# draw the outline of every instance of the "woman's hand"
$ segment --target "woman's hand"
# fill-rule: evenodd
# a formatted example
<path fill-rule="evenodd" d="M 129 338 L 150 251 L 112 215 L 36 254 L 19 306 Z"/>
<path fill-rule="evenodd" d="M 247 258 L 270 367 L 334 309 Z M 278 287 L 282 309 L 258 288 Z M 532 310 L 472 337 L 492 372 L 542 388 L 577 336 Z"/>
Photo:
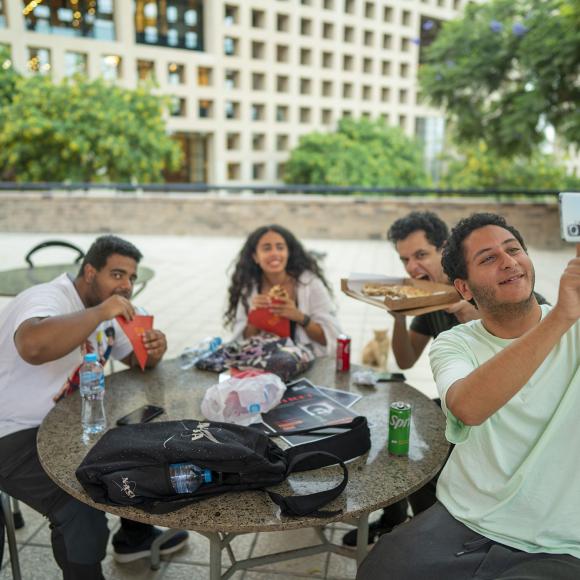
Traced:
<path fill-rule="evenodd" d="M 256 294 L 252 299 L 251 304 L 251 308 L 253 309 L 266 308 L 270 308 L 271 304 L 271 300 L 269 296 L 265 294 Z"/>
<path fill-rule="evenodd" d="M 304 315 L 297 307 L 294 301 L 289 298 L 275 298 L 271 303 L 269 307 L 273 313 L 281 317 L 300 323 L 304 319 Z"/>

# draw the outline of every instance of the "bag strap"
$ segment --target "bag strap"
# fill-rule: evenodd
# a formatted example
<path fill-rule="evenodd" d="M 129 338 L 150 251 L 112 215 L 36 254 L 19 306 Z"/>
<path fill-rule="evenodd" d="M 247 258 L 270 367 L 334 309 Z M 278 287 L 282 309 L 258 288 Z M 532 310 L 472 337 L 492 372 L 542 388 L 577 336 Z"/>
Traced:
<path fill-rule="evenodd" d="M 302 444 L 286 449 L 285 453 L 290 463 L 298 456 L 309 454 L 309 458 L 301 460 L 300 468 L 294 471 L 305 471 L 327 466 L 346 461 L 365 454 L 371 447 L 370 431 L 366 417 L 357 415 L 350 423 L 315 427 L 306 429 L 269 433 L 268 436 L 273 437 L 303 435 L 330 435 L 319 440 Z M 338 429 L 344 431 L 341 433 L 334 433 L 328 429 L 334 430 Z"/>
<path fill-rule="evenodd" d="M 343 509 L 335 510 L 319 510 L 319 508 L 325 505 L 340 495 L 345 488 L 348 482 L 348 471 L 346 466 L 340 458 L 330 453 L 323 451 L 310 451 L 294 455 L 289 463 L 286 473 L 287 478 L 291 473 L 306 470 L 302 468 L 298 468 L 299 464 L 304 462 L 308 463 L 312 461 L 314 457 L 326 456 L 327 461 L 326 465 L 330 465 L 338 463 L 341 467 L 343 472 L 343 479 L 338 485 L 330 489 L 306 495 L 296 496 L 283 496 L 275 492 L 267 491 L 272 501 L 280 507 L 283 515 L 292 516 L 304 516 L 308 515 L 318 517 L 330 517 L 335 516 L 341 513 Z"/>

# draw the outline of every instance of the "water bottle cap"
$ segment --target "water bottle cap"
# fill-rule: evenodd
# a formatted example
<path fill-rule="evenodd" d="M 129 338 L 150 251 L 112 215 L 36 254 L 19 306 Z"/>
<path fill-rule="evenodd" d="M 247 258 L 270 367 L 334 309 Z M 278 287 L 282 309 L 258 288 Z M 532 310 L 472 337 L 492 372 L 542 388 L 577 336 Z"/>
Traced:
<path fill-rule="evenodd" d="M 86 362 L 97 362 L 97 354 L 95 353 L 87 353 L 86 355 L 85 353 L 84 360 Z"/>
<path fill-rule="evenodd" d="M 261 408 L 259 403 L 253 403 L 249 405 L 248 409 L 250 413 L 259 413 Z"/>
<path fill-rule="evenodd" d="M 211 470 L 210 470 L 206 468 L 203 471 L 203 479 L 205 483 L 211 483 L 213 478 L 212 479 L 212 475 Z"/>

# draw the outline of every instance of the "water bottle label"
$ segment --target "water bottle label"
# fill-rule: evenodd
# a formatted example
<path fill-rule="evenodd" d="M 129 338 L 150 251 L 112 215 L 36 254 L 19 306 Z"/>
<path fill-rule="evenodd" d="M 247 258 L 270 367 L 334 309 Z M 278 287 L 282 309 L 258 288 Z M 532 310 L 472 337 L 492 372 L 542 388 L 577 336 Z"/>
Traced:
<path fill-rule="evenodd" d="M 251 413 L 259 413 L 261 408 L 261 407 L 259 403 L 253 403 L 249 405 L 248 410 Z"/>

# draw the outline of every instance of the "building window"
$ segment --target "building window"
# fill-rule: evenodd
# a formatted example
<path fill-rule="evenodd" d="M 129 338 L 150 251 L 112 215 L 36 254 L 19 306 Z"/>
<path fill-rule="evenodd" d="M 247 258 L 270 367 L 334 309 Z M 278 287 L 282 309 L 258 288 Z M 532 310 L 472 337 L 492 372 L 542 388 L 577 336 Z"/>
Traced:
<path fill-rule="evenodd" d="M 411 43 L 409 38 L 401 38 L 401 51 L 404 52 L 409 52 L 411 47 Z"/>
<path fill-rule="evenodd" d="M 226 36 L 224 39 L 224 54 L 227 56 L 235 56 L 239 54 L 239 41 L 237 38 Z"/>
<path fill-rule="evenodd" d="M 367 46 L 372 47 L 374 43 L 374 33 L 368 30 L 364 32 L 364 39 L 363 41 L 365 46 Z"/>
<path fill-rule="evenodd" d="M 344 9 L 345 13 L 350 14 L 354 14 L 355 10 L 355 0 L 345 0 L 344 3 Z"/>
<path fill-rule="evenodd" d="M 120 79 L 122 75 L 122 60 L 120 56 L 116 55 L 102 55 L 100 63 L 100 68 L 101 76 L 106 80 L 111 81 L 115 81 Z"/>
<path fill-rule="evenodd" d="M 136 43 L 172 47 L 199 51 L 203 50 L 203 0 L 135 0 L 135 19 Z M 111 5 L 113 0 L 107 0 Z"/>
<path fill-rule="evenodd" d="M 240 148 L 240 141 L 241 141 L 239 133 L 228 133 L 226 139 L 226 149 L 229 150 L 239 150 Z"/>
<path fill-rule="evenodd" d="M 367 100 L 367 101 L 372 99 L 372 87 L 370 86 L 366 85 L 362 87 L 362 96 L 363 100 Z"/>
<path fill-rule="evenodd" d="M 312 84 L 310 79 L 302 78 L 300 80 L 300 94 L 305 95 L 311 94 L 311 88 Z"/>
<path fill-rule="evenodd" d="M 186 103 L 184 98 L 176 97 L 171 97 L 170 106 L 169 112 L 172 117 L 184 117 L 186 113 Z"/>
<path fill-rule="evenodd" d="M 261 121 L 265 119 L 265 106 L 262 104 L 252 104 L 250 112 L 251 120 L 254 121 Z"/>
<path fill-rule="evenodd" d="M 383 11 L 383 21 L 386 22 L 392 22 L 393 16 L 393 11 L 392 7 L 386 6 Z"/>
<path fill-rule="evenodd" d="M 329 52 L 323 52 L 322 55 L 322 67 L 325 68 L 332 68 L 333 66 L 333 53 Z"/>
<path fill-rule="evenodd" d="M 155 65 L 154 61 L 142 60 L 137 60 L 137 76 L 139 81 L 155 81 L 156 76 L 155 71 Z"/>
<path fill-rule="evenodd" d="M 353 43 L 355 34 L 354 29 L 353 27 L 348 26 L 344 28 L 343 36 L 344 42 L 351 43 Z"/>
<path fill-rule="evenodd" d="M 231 5 L 225 5 L 224 10 L 224 26 L 231 26 L 235 25 L 239 23 L 239 10 L 237 6 Z"/>
<path fill-rule="evenodd" d="M 399 92 L 399 103 L 404 104 L 406 104 L 408 101 L 408 90 L 406 89 L 400 89 Z"/>
<path fill-rule="evenodd" d="M 326 10 L 333 10 L 334 8 L 334 0 L 324 0 L 323 4 L 323 8 Z"/>
<path fill-rule="evenodd" d="M 284 45 L 278 45 L 276 48 L 276 58 L 277 62 L 288 62 L 289 58 L 289 50 L 288 46 Z"/>
<path fill-rule="evenodd" d="M 225 115 L 226 119 L 239 119 L 239 115 L 240 107 L 239 103 L 231 101 L 225 101 Z"/>
<path fill-rule="evenodd" d="M 348 99 L 352 98 L 353 94 L 353 87 L 352 83 L 344 83 L 343 86 L 343 98 Z"/>
<path fill-rule="evenodd" d="M 258 41 L 253 41 L 251 45 L 251 54 L 252 58 L 260 60 L 265 58 L 265 43 Z"/>
<path fill-rule="evenodd" d="M 230 182 L 231 181 L 239 180 L 240 176 L 240 164 L 238 163 L 228 163 L 227 166 L 227 178 Z"/>
<path fill-rule="evenodd" d="M 285 171 L 286 164 L 284 163 L 279 163 L 277 166 L 276 175 L 278 180 L 283 180 L 284 175 Z"/>
<path fill-rule="evenodd" d="M 328 39 L 333 39 L 334 37 L 334 25 L 331 23 L 323 23 L 322 32 L 322 34 L 323 38 Z"/>
<path fill-rule="evenodd" d="M 113 9 L 113 0 L 59 0 L 31 1 L 23 0 L 24 5 L 23 13 L 27 30 L 35 32 L 75 37 L 85 37 L 103 40 L 115 40 L 115 29 Z"/>
<path fill-rule="evenodd" d="M 373 62 L 371 58 L 364 58 L 363 61 L 363 72 L 367 74 L 371 74 L 373 71 Z"/>
<path fill-rule="evenodd" d="M 289 30 L 289 16 L 286 14 L 277 14 L 276 19 L 276 28 L 278 32 L 288 32 Z"/>
<path fill-rule="evenodd" d="M 280 93 L 284 93 L 288 92 L 289 88 L 289 77 L 287 76 L 280 76 L 282 75 L 276 77 L 276 91 Z"/>
<path fill-rule="evenodd" d="M 401 14 L 401 21 L 402 25 L 407 27 L 411 25 L 411 12 L 406 10 L 403 10 Z"/>
<path fill-rule="evenodd" d="M 213 72 L 211 68 L 205 67 L 198 67 L 197 82 L 198 86 L 212 86 L 212 76 Z"/>
<path fill-rule="evenodd" d="M 204 99 L 199 101 L 198 106 L 198 117 L 201 119 L 209 118 L 213 117 L 213 102 L 209 100 Z"/>
<path fill-rule="evenodd" d="M 260 133 L 261 134 L 254 134 L 252 137 L 252 149 L 255 151 L 261 151 L 265 149 L 265 135 Z"/>
<path fill-rule="evenodd" d="M 265 173 L 265 164 L 261 163 L 255 163 L 253 164 L 252 165 L 252 176 L 253 180 L 260 180 L 264 179 Z"/>
<path fill-rule="evenodd" d="M 387 88 L 385 87 L 381 89 L 381 101 L 384 102 L 389 102 L 391 93 L 390 88 Z"/>
<path fill-rule="evenodd" d="M 312 21 L 308 19 L 303 18 L 300 22 L 300 34 L 306 36 L 310 36 L 312 33 Z"/>
<path fill-rule="evenodd" d="M 224 76 L 224 84 L 226 89 L 230 90 L 234 89 L 239 88 L 239 72 L 236 70 L 226 69 Z"/>
<path fill-rule="evenodd" d="M 262 10 L 252 10 L 251 15 L 251 24 L 253 28 L 265 28 L 265 12 Z"/>
<path fill-rule="evenodd" d="M 400 128 L 404 130 L 406 129 L 407 119 L 408 118 L 404 115 L 399 115 L 398 122 Z"/>
<path fill-rule="evenodd" d="M 299 117 L 300 123 L 309 123 L 311 120 L 311 109 L 305 107 L 301 107 L 299 113 Z"/>
<path fill-rule="evenodd" d="M 280 105 L 276 107 L 276 121 L 279 122 L 287 122 L 289 119 L 288 108 L 289 107 Z"/>
<path fill-rule="evenodd" d="M 321 112 L 321 123 L 325 125 L 331 125 L 332 123 L 332 111 L 329 109 L 323 109 Z"/>
<path fill-rule="evenodd" d="M 64 57 L 64 63 L 65 67 L 64 74 L 68 77 L 76 75 L 82 75 L 86 76 L 88 72 L 88 59 L 87 54 L 78 52 L 66 51 Z"/>
<path fill-rule="evenodd" d="M 173 85 L 179 85 L 185 83 L 185 69 L 184 65 L 175 63 L 168 63 L 168 84 Z"/>
<path fill-rule="evenodd" d="M 306 66 L 307 66 L 311 65 L 312 59 L 312 52 L 310 49 L 302 48 L 300 50 L 300 64 Z"/>
<path fill-rule="evenodd" d="M 392 36 L 389 34 L 384 34 L 383 36 L 383 40 L 382 44 L 383 48 L 387 50 L 392 48 Z"/>
<path fill-rule="evenodd" d="M 391 62 L 389 61 L 382 61 L 381 70 L 382 77 L 383 76 L 389 76 L 391 73 Z"/>
<path fill-rule="evenodd" d="M 330 81 L 323 81 L 322 84 L 322 95 L 325 97 L 332 97 L 333 91 L 333 83 Z"/>
<path fill-rule="evenodd" d="M 289 139 L 288 135 L 282 134 L 276 136 L 276 150 L 279 151 L 284 151 L 288 150 L 289 140 Z"/>
<path fill-rule="evenodd" d="M 374 18 L 375 11 L 375 7 L 373 2 L 366 2 L 365 7 L 365 17 L 369 19 Z"/>
<path fill-rule="evenodd" d="M 407 63 L 401 63 L 400 66 L 400 76 L 403 78 L 407 78 L 409 77 L 410 65 Z"/>
<path fill-rule="evenodd" d="M 344 55 L 343 58 L 343 70 L 346 71 L 352 71 L 354 68 L 354 59 L 352 55 Z"/>
<path fill-rule="evenodd" d="M 47 75 L 51 73 L 51 53 L 49 49 L 43 48 L 28 48 L 28 54 L 27 67 L 30 72 L 36 74 Z"/>
<path fill-rule="evenodd" d="M 252 90 L 257 91 L 263 91 L 265 88 L 265 74 L 261 73 L 253 73 L 252 76 Z"/>

